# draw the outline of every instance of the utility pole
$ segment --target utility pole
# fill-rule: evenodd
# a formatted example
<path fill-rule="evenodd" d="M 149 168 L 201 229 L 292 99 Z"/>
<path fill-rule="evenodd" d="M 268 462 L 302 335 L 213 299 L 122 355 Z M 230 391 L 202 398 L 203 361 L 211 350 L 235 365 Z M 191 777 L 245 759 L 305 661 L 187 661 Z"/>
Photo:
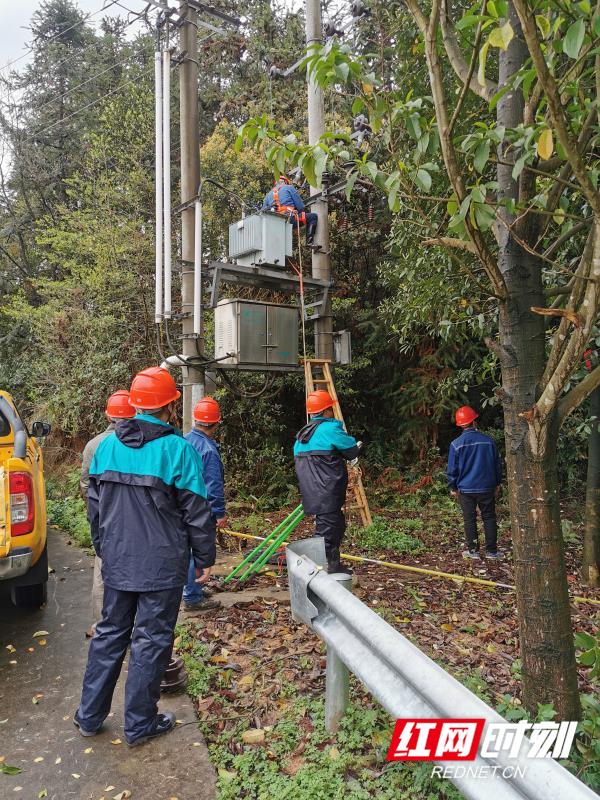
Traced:
<path fill-rule="evenodd" d="M 184 55 L 180 68 L 180 131 L 181 153 L 181 202 L 186 202 L 195 197 L 198 191 L 200 178 L 199 145 L 198 72 L 198 12 L 187 5 L 185 0 L 180 1 L 180 15 L 183 20 L 180 28 L 179 39 L 180 52 Z M 185 357 L 198 356 L 193 318 L 194 298 L 194 272 L 193 268 L 195 243 L 194 204 L 181 213 L 182 240 L 181 244 L 182 272 L 182 353 Z M 183 369 L 183 427 L 186 432 L 193 426 L 192 413 L 193 407 L 204 395 L 205 382 L 204 369 L 190 367 Z M 199 339 L 201 352 L 203 352 L 203 334 Z"/>
<path fill-rule="evenodd" d="M 327 199 L 319 198 L 310 208 L 318 215 L 318 223 L 314 244 L 321 248 L 312 252 L 312 277 L 330 281 L 331 271 L 328 208 Z M 315 145 L 325 131 L 323 91 L 307 70 L 308 115 L 309 145 Z M 315 349 L 317 358 L 333 359 L 333 326 L 331 312 L 331 302 L 329 298 L 322 311 L 322 315 L 315 323 Z M 308 51 L 315 44 L 321 44 L 322 24 L 320 0 L 306 0 L 306 40 Z M 310 192 L 311 196 L 320 192 L 323 187 L 311 187 Z"/>

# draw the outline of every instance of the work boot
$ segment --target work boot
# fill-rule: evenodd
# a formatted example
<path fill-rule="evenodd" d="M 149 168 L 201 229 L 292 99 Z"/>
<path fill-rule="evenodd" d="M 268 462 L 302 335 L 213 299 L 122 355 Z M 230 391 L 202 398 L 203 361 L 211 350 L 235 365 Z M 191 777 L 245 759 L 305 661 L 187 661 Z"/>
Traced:
<path fill-rule="evenodd" d="M 340 561 L 340 552 L 338 548 L 333 548 L 327 556 L 327 574 L 344 573 L 350 575 L 352 574 L 352 570 Z"/>
<path fill-rule="evenodd" d="M 318 224 L 314 222 L 307 225 L 306 232 L 306 245 L 310 247 L 314 245 L 314 241 L 317 225 Z"/>
<path fill-rule="evenodd" d="M 137 746 L 157 737 L 167 733 L 175 727 L 176 721 L 175 713 L 168 711 L 167 712 L 157 714 L 155 721 L 155 726 L 153 731 L 146 735 L 132 741 L 127 741 L 127 744 L 131 747 Z"/>
<path fill-rule="evenodd" d="M 200 600 L 192 603 L 186 603 L 184 600 L 183 607 L 185 613 L 197 613 L 221 607 L 220 601 L 206 597 L 204 597 Z"/>

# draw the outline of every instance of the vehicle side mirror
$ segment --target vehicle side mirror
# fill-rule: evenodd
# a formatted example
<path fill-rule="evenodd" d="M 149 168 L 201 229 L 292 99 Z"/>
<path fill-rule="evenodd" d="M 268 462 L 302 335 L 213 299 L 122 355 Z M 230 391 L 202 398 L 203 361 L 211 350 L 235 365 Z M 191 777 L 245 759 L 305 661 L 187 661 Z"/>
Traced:
<path fill-rule="evenodd" d="M 48 436 L 51 430 L 51 426 L 49 423 L 37 421 L 32 424 L 31 430 L 31 434 L 36 438 L 40 439 L 44 438 Z"/>

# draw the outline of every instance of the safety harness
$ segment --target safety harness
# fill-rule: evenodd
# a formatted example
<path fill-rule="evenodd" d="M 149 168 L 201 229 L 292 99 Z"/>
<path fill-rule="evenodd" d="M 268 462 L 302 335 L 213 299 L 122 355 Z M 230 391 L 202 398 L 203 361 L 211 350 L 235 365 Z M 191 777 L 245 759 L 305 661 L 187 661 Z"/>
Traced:
<path fill-rule="evenodd" d="M 306 224 L 306 216 L 305 212 L 298 212 L 296 208 L 292 205 L 282 205 L 279 199 L 279 189 L 282 187 L 275 186 L 273 190 L 273 195 L 276 213 L 288 214 L 293 221 L 302 224 Z"/>

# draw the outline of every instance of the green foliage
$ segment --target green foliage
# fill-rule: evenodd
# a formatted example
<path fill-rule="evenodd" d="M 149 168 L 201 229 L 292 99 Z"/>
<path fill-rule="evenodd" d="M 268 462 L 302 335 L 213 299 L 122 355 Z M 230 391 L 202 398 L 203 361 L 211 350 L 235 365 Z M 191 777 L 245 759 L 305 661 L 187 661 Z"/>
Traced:
<path fill-rule="evenodd" d="M 592 636 L 584 632 L 579 632 L 575 634 L 575 646 L 578 652 L 576 653 L 577 660 L 580 665 L 590 669 L 589 676 L 591 679 L 600 678 L 600 635 Z"/>
<path fill-rule="evenodd" d="M 90 530 L 85 502 L 81 497 L 79 491 L 80 470 L 73 470 L 63 477 L 49 476 L 46 481 L 48 522 L 69 534 L 81 547 L 92 547 Z"/>
<path fill-rule="evenodd" d="M 349 535 L 354 546 L 360 550 L 370 553 L 386 550 L 401 554 L 408 554 L 415 555 L 423 551 L 424 545 L 412 532 L 422 530 L 422 521 L 418 519 L 402 519 L 391 521 L 386 518 L 375 516 L 372 525 L 362 528 L 351 528 Z"/>

